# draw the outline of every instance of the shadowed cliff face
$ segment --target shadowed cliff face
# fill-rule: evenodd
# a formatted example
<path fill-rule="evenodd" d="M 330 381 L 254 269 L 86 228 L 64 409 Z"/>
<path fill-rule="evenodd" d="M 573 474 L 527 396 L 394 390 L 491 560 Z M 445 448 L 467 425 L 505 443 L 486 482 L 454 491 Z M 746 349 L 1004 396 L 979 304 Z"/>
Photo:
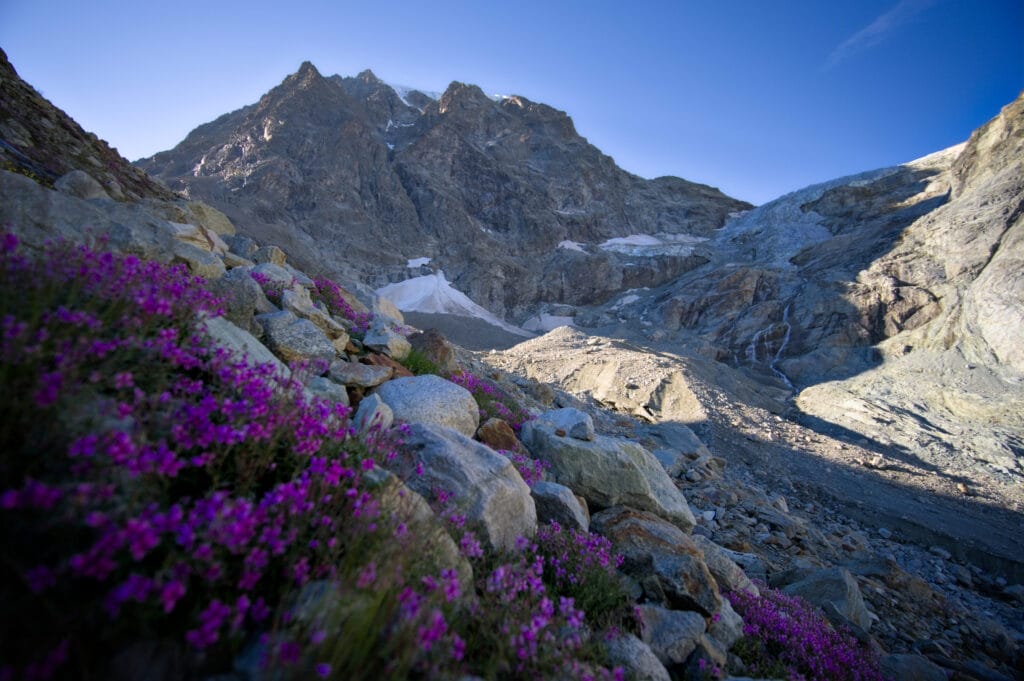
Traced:
<path fill-rule="evenodd" d="M 649 258 L 598 249 L 604 240 L 636 234 L 683 234 L 708 237 L 730 213 L 750 207 L 712 188 L 676 178 L 643 179 L 627 173 L 578 134 L 566 113 L 521 97 L 490 98 L 477 87 L 455 82 L 436 100 L 414 91 L 402 96 L 367 70 L 353 78 L 323 77 L 308 62 L 258 102 L 197 128 L 177 147 L 137 164 L 175 189 L 227 211 L 242 231 L 282 245 L 310 269 L 361 277 L 376 285 L 408 277 L 407 258 L 430 257 L 458 288 L 495 313 L 521 319 L 540 302 L 594 304 L 634 285 L 659 285 L 705 261 L 688 253 Z M 584 250 L 568 253 L 557 246 L 565 240 L 582 243 Z"/>

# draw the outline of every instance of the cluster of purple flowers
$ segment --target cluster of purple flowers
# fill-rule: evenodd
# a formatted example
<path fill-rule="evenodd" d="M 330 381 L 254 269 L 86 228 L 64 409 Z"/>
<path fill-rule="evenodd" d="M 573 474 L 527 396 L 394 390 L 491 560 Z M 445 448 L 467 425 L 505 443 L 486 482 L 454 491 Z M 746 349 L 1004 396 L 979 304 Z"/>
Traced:
<path fill-rule="evenodd" d="M 726 594 L 733 607 L 744 619 L 744 636 L 734 649 L 749 667 L 752 675 L 783 676 L 791 681 L 882 681 L 877 657 L 858 643 L 850 633 L 834 629 L 819 610 L 799 597 L 787 595 L 759 583 L 761 595 L 757 596 L 741 591 Z"/>
<path fill-rule="evenodd" d="M 609 681 L 621 681 L 625 674 L 621 668 L 609 670 L 600 664 L 592 648 L 585 611 L 555 583 L 548 579 L 545 539 L 553 534 L 539 535 L 535 542 L 520 538 L 513 553 L 504 561 L 492 566 L 476 551 L 465 551 L 466 547 L 478 548 L 478 543 L 466 540 L 472 533 L 467 533 L 463 540 L 464 555 L 473 560 L 477 575 L 476 598 L 464 605 L 469 615 L 455 620 L 469 622 L 464 635 L 473 643 L 470 654 L 476 656 L 477 669 L 482 669 L 487 677 L 509 675 L 513 678 L 567 678 Z"/>
<path fill-rule="evenodd" d="M 342 288 L 332 280 L 322 277 L 314 279 L 315 290 L 314 295 L 317 300 L 322 301 L 331 314 L 349 321 L 351 332 L 357 334 L 365 334 L 373 319 L 373 314 L 369 312 L 356 312 L 346 299 Z"/>
<path fill-rule="evenodd" d="M 250 271 L 250 276 L 259 284 L 267 298 L 269 300 L 276 305 L 280 305 L 284 291 L 289 289 L 295 282 L 294 277 L 291 283 L 287 285 L 280 281 L 272 278 L 265 273 L 253 270 L 255 271 Z"/>
<path fill-rule="evenodd" d="M 510 460 L 528 486 L 532 487 L 537 483 L 543 481 L 546 470 L 550 469 L 550 464 L 542 460 L 534 459 L 527 455 L 516 451 L 503 450 L 499 452 Z"/>
<path fill-rule="evenodd" d="M 574 540 L 592 559 L 561 555 L 557 529 L 520 544 L 518 553 L 501 562 L 462 526 L 460 547 L 477 569 L 475 583 L 463 583 L 454 569 L 422 566 L 423 539 L 381 505 L 378 479 L 368 473 L 400 456 L 400 430 L 355 437 L 346 408 L 306 397 L 296 371 L 286 380 L 268 366 L 253 367 L 211 344 L 197 319 L 219 313 L 220 303 L 182 269 L 63 244 L 34 259 L 20 254 L 16 237 L 4 233 L 0 239 L 0 396 L 0 546 L 9 576 L 0 592 L 0 679 L 61 677 L 72 667 L 100 675 L 111 656 L 142 636 L 173 639 L 222 665 L 243 640 L 260 633 L 267 663 L 297 665 L 298 673 L 323 677 L 374 668 L 383 679 L 419 675 L 618 679 L 622 670 L 606 671 L 589 652 L 583 606 L 558 583 L 559 565 L 609 566 L 606 548 L 582 536 Z M 338 606 L 325 601 L 317 621 L 306 620 L 299 604 L 326 584 L 342 595 Z M 465 518 L 452 513 L 453 525 L 465 526 Z"/>
<path fill-rule="evenodd" d="M 269 624 L 288 592 L 312 580 L 337 578 L 337 566 L 352 533 L 375 533 L 380 509 L 362 478 L 365 471 L 396 456 L 395 443 L 379 436 L 372 442 L 354 442 L 346 407 L 306 399 L 300 382 L 278 377 L 270 366 L 253 367 L 212 346 L 198 329 L 196 314 L 218 314 L 219 303 L 182 269 L 62 244 L 37 260 L 19 254 L 15 237 L 4 235 L 0 255 L 0 370 L 5 418 L 0 433 L 0 550 L 21 586 L 4 591 L 4 651 L 0 676 L 52 677 L 71 649 L 99 656 L 120 644 L 102 633 L 123 631 L 129 621 L 149 621 L 148 631 L 180 634 L 191 647 L 203 649 Z M 58 611 L 44 604 L 61 602 Z"/>
<path fill-rule="evenodd" d="M 518 434 L 524 422 L 533 417 L 519 407 L 495 384 L 470 372 L 464 371 L 450 376 L 449 380 L 465 388 L 472 394 L 478 405 L 481 419 L 498 418 L 505 420 Z"/>

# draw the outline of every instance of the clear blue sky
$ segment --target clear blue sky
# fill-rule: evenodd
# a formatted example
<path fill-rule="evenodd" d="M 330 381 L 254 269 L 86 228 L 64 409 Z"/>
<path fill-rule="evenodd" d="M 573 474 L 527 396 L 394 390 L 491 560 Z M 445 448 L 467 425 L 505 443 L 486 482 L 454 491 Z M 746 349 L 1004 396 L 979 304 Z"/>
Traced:
<path fill-rule="evenodd" d="M 193 127 L 253 101 L 308 59 L 326 74 L 352 75 L 368 67 L 386 81 L 440 91 L 453 79 L 478 84 L 490 93 L 519 94 L 569 112 L 580 133 L 630 171 L 646 177 L 670 174 L 717 186 L 733 196 L 760 203 L 807 184 L 912 159 L 961 141 L 1024 89 L 1024 0 L 788 0 L 636 2 L 446 2 L 381 2 L 197 2 L 0 0 L 0 44 L 24 78 L 81 123 L 133 160 L 176 145 Z"/>

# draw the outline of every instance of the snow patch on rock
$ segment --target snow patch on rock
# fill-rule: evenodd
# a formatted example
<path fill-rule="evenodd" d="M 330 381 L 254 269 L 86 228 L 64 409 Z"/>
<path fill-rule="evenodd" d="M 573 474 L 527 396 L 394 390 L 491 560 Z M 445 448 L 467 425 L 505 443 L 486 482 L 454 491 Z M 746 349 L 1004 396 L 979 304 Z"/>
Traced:
<path fill-rule="evenodd" d="M 581 252 L 586 253 L 582 243 L 569 240 L 562 240 L 558 245 L 559 249 L 573 250 Z"/>
<path fill-rule="evenodd" d="M 697 244 L 707 240 L 706 238 L 685 234 L 674 234 L 660 233 L 656 235 L 637 234 L 609 239 L 598 246 L 603 250 L 631 256 L 648 257 L 663 255 L 686 256 L 690 255 Z"/>
<path fill-rule="evenodd" d="M 446 279 L 442 270 L 433 274 L 416 277 L 401 282 L 389 284 L 376 290 L 377 295 L 390 301 L 402 311 L 449 314 L 480 319 L 516 335 L 528 337 L 534 336 L 530 332 L 507 323 L 473 301 L 468 296 L 454 288 Z"/>

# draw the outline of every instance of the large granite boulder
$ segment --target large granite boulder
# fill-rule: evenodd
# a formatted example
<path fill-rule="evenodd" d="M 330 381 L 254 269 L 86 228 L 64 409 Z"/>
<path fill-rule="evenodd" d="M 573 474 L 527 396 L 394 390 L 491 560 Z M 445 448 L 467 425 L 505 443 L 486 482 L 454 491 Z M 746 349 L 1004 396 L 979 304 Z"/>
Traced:
<path fill-rule="evenodd" d="M 535 506 L 528 487 L 509 460 L 487 447 L 452 429 L 434 424 L 415 423 L 406 436 L 404 449 L 412 459 L 395 463 L 410 487 L 429 498 L 439 489 L 451 494 L 455 502 L 470 524 L 479 524 L 487 541 L 495 548 L 512 549 L 520 536 L 530 537 L 536 532 L 537 520 Z M 415 472 L 418 465 L 423 473 Z"/>
<path fill-rule="evenodd" d="M 287 311 L 258 315 L 255 319 L 263 326 L 265 343 L 276 355 L 286 362 L 320 360 L 328 362 L 333 361 L 337 353 L 336 348 L 322 331 L 309 320 L 299 318 Z"/>
<path fill-rule="evenodd" d="M 392 410 L 395 419 L 409 423 L 432 424 L 454 429 L 468 437 L 473 437 L 479 424 L 479 409 L 472 395 L 464 388 L 432 374 L 395 379 L 387 382 L 376 389 L 376 393 Z"/>
<path fill-rule="evenodd" d="M 592 515 L 590 525 L 591 531 L 604 536 L 611 541 L 615 551 L 624 557 L 623 570 L 640 584 L 648 600 L 663 603 L 672 608 L 695 610 L 709 617 L 721 610 L 722 602 L 718 587 L 704 561 L 702 553 L 692 538 L 676 526 L 653 514 L 623 507 L 614 507 Z"/>
<path fill-rule="evenodd" d="M 553 420 L 548 418 L 549 412 L 525 424 L 521 431 L 521 439 L 534 457 L 550 463 L 549 476 L 584 497 L 591 508 L 600 509 L 622 504 L 649 511 L 669 520 L 688 533 L 696 523 L 684 497 L 655 458 L 638 443 L 599 435 L 587 440 L 570 437 L 562 426 L 561 410 L 556 410 Z M 590 435 L 585 426 L 580 426 L 580 433 Z"/>

